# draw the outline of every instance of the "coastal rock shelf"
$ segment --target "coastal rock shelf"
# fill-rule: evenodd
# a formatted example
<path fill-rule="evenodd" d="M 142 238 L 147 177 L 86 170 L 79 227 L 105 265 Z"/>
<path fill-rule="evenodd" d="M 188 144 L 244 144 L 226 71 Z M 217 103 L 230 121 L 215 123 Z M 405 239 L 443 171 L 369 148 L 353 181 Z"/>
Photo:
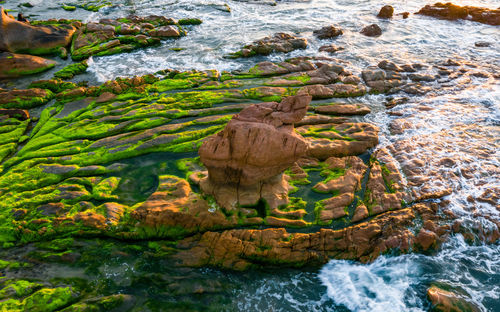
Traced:
<path fill-rule="evenodd" d="M 426 5 L 414 0 L 402 3 L 352 1 L 332 4 L 331 0 L 286 0 L 184 1 L 133 0 L 30 1 L 0 0 L 0 283 L 0 311 L 335 311 L 497 310 L 500 289 L 493 287 L 500 278 L 500 188 L 498 91 L 500 72 L 496 35 L 499 9 L 494 0 L 481 0 L 482 8 L 439 3 Z"/>
<path fill-rule="evenodd" d="M 195 235 L 178 244 L 180 260 L 183 265 L 215 265 L 240 270 L 256 263 L 280 263 L 296 266 L 324 262 L 331 257 L 369 261 L 389 249 L 428 248 L 435 245 L 446 229 L 436 224 L 435 206 L 409 205 L 417 199 L 406 191 L 406 181 L 400 174 L 397 163 L 386 149 L 368 154 L 378 143 L 378 127 L 349 119 L 353 116 L 369 113 L 369 108 L 360 104 L 324 103 L 327 98 L 357 97 L 367 91 L 361 80 L 332 59 L 296 58 L 280 63 L 262 62 L 246 71 L 234 73 L 211 71 L 162 71 L 157 75 L 119 79 L 94 87 L 84 87 L 60 80 L 33 81 L 32 89 L 1 92 L 4 107 L 20 108 L 43 105 L 53 98 L 53 103 L 45 108 L 37 122 L 11 112 L 3 119 L 4 129 L 0 183 L 0 199 L 4 220 L 2 241 L 5 247 L 70 235 L 76 236 L 96 234 L 125 239 L 167 238 L 180 239 L 188 235 Z M 170 153 L 164 160 L 169 172 L 157 175 L 154 189 L 133 196 L 123 193 L 141 178 L 126 176 L 130 161 L 152 153 Z M 416 221 L 416 211 L 428 221 L 430 237 L 424 242 L 407 228 Z M 293 155 L 275 154 L 281 141 L 295 146 Z M 290 234 L 283 228 L 310 229 L 317 234 Z M 227 247 L 248 241 L 250 245 L 242 250 Z M 214 248 L 222 245 L 233 251 L 220 254 Z M 235 228 L 256 226 L 272 227 L 268 230 Z M 221 158 L 228 146 L 232 152 L 227 160 Z M 365 80 L 378 74 L 363 72 Z M 331 246 L 330 238 L 343 238 Z M 394 231 L 380 230 L 390 224 Z M 268 139 L 263 146 L 251 145 Z M 200 146 L 201 161 L 196 155 Z M 262 242 L 255 245 L 253 236 Z M 306 114 L 310 100 L 311 113 Z"/>

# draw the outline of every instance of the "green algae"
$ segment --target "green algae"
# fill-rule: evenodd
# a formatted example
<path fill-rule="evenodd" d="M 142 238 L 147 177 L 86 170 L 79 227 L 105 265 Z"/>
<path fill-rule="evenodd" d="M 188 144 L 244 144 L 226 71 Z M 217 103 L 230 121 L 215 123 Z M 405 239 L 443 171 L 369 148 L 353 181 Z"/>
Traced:
<path fill-rule="evenodd" d="M 38 289 L 42 287 L 43 285 L 39 283 L 22 280 L 18 280 L 16 281 L 8 281 L 0 291 L 0 299 L 4 299 L 12 297 L 21 298 L 30 295 Z"/>
<path fill-rule="evenodd" d="M 11 68 L 13 69 L 6 70 L 2 70 L 2 73 L 7 76 L 16 77 L 21 76 L 25 76 L 38 74 L 46 71 L 55 67 L 56 63 L 51 63 L 44 66 L 41 66 L 35 69 Z M 41 55 L 39 54 L 34 54 L 33 52 L 33 55 Z M 54 54 L 52 53 L 47 53 L 50 54 Z"/>
<path fill-rule="evenodd" d="M 11 101 L 2 105 L 3 108 L 16 108 L 27 109 L 32 108 L 43 105 L 50 101 L 53 97 L 54 95 L 51 91 L 47 90 L 46 91 L 45 95 L 37 96 L 19 96 L 15 98 Z"/>
<path fill-rule="evenodd" d="M 55 73 L 54 72 L 54 77 L 62 79 L 70 79 L 74 77 L 76 75 L 83 73 L 87 70 L 88 66 L 87 62 L 83 60 L 83 62 L 72 64 L 69 65 L 60 70 Z"/>
<path fill-rule="evenodd" d="M 74 11 L 76 10 L 76 6 L 67 5 L 63 5 L 62 8 L 67 11 Z"/>
<path fill-rule="evenodd" d="M 182 19 L 178 20 L 178 24 L 181 25 L 198 25 L 202 24 L 202 20 L 195 18 L 189 18 L 187 19 Z"/>

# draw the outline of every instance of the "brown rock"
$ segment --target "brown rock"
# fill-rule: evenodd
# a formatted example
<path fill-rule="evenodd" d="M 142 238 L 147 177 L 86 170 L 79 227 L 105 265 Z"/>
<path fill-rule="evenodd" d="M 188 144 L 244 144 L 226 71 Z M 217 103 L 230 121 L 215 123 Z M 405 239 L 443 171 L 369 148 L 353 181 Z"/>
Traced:
<path fill-rule="evenodd" d="M 328 45 L 321 46 L 319 49 L 319 52 L 327 52 L 331 54 L 345 49 L 346 48 L 342 47 L 332 44 Z"/>
<path fill-rule="evenodd" d="M 253 185 L 282 173 L 287 168 L 291 166 L 299 158 L 305 155 L 307 146 L 302 138 L 293 132 L 293 123 L 301 120 L 307 112 L 307 107 L 311 99 L 309 95 L 303 93 L 297 96 L 285 98 L 280 104 L 274 102 L 252 105 L 233 117 L 224 130 L 217 134 L 206 139 L 199 150 L 201 160 L 208 169 L 210 179 L 214 182 L 220 184 L 233 183 L 239 185 Z"/>
<path fill-rule="evenodd" d="M 390 18 L 392 17 L 394 12 L 394 8 L 393 7 L 389 5 L 384 5 L 380 10 L 377 16 L 377 17 L 382 18 Z"/>
<path fill-rule="evenodd" d="M 284 33 L 277 33 L 270 37 L 266 37 L 262 39 L 258 40 L 251 44 L 246 46 L 240 51 L 229 56 L 232 57 L 249 57 L 257 54 L 260 55 L 268 55 L 275 52 L 288 53 L 295 50 L 300 49 L 305 49 L 307 46 L 307 40 L 303 38 L 298 38 L 292 35 Z"/>
<path fill-rule="evenodd" d="M 315 233 L 289 233 L 283 228 L 258 230 L 246 229 L 236 229 L 219 232 L 207 232 L 200 236 L 187 238 L 180 242 L 178 246 L 185 249 L 175 256 L 185 266 L 204 266 L 208 265 L 237 270 L 246 269 L 254 264 L 277 264 L 295 266 L 315 265 L 325 263 L 332 257 L 340 259 L 357 259 L 364 262 L 373 260 L 389 248 L 397 248 L 406 252 L 413 243 L 414 236 L 407 228 L 412 225 L 415 217 L 413 210 L 422 210 L 423 204 L 414 208 L 408 208 L 397 211 L 385 213 L 365 222 L 339 230 L 323 229 Z M 427 219 L 427 213 L 422 216 Z"/>
<path fill-rule="evenodd" d="M 179 30 L 176 26 L 170 25 L 166 25 L 168 26 L 163 26 L 153 30 L 149 32 L 149 35 L 153 37 L 180 37 L 181 35 Z"/>
<path fill-rule="evenodd" d="M 173 176 L 165 175 L 167 176 L 160 176 L 160 182 L 156 191 L 141 205 L 131 213 L 131 217 L 139 221 L 137 225 L 138 228 L 146 227 L 158 231 L 149 231 L 150 235 L 168 236 L 177 235 L 179 232 L 168 233 L 168 229 L 181 227 L 186 234 L 212 229 L 228 227 L 235 224 L 228 220 L 225 216 L 217 207 L 212 207 L 200 196 L 192 191 L 190 185 L 186 180 Z"/>
<path fill-rule="evenodd" d="M 0 107 L 0 115 L 8 116 L 10 118 L 15 118 L 19 120 L 26 120 L 30 118 L 29 116 L 29 112 L 27 110 L 17 109 L 1 109 Z"/>
<path fill-rule="evenodd" d="M 0 52 L 0 79 L 9 78 L 13 78 L 42 72 L 54 67 L 57 62 L 43 58 L 35 56 L 22 54 L 16 54 L 5 52 Z"/>
<path fill-rule="evenodd" d="M 26 89 L 20 90 L 16 89 L 5 92 L 0 92 L 0 107 L 8 107 L 14 105 L 15 108 L 18 103 L 25 101 L 31 101 L 35 98 L 38 98 L 40 103 L 34 103 L 32 106 L 40 105 L 46 103 L 50 99 L 52 95 L 51 95 L 50 91 L 44 89 L 34 88 L 32 89 Z"/>
<path fill-rule="evenodd" d="M 430 248 L 436 244 L 437 236 L 434 232 L 428 231 L 430 230 L 421 229 L 417 237 L 416 242 L 421 246 L 423 250 L 426 250 Z"/>
<path fill-rule="evenodd" d="M 328 39 L 332 38 L 337 37 L 343 34 L 343 31 L 338 27 L 333 26 L 335 25 L 330 25 L 322 28 L 318 30 L 313 30 L 313 34 L 320 39 Z"/>
<path fill-rule="evenodd" d="M 74 26 L 66 25 L 60 27 L 52 26 L 34 26 L 24 22 L 20 22 L 12 18 L 5 12 L 3 8 L 0 8 L 0 51 L 6 51 L 16 53 L 24 53 L 37 55 L 54 54 L 58 48 L 68 46 L 75 31 Z"/>
<path fill-rule="evenodd" d="M 357 222 L 367 218 L 369 215 L 368 209 L 367 209 L 365 205 L 360 205 L 356 207 L 353 218 L 352 217 L 352 222 Z"/>
<path fill-rule="evenodd" d="M 382 29 L 376 24 L 372 24 L 370 25 L 365 27 L 359 32 L 362 34 L 366 36 L 373 37 L 377 37 L 381 35 L 382 33 Z"/>
<path fill-rule="evenodd" d="M 303 135 L 307 136 L 308 149 L 308 155 L 321 160 L 325 160 L 330 157 L 354 156 L 361 154 L 370 148 L 378 145 L 378 128 L 370 124 L 364 123 L 344 123 L 342 124 L 328 124 L 305 126 L 297 128 L 297 132 Z M 312 130 L 321 132 L 321 137 L 310 137 L 306 135 Z"/>
<path fill-rule="evenodd" d="M 460 19 L 469 19 L 478 22 L 491 25 L 500 25 L 500 8 L 496 9 L 491 9 L 479 7 L 467 6 L 462 7 L 448 2 L 444 4 L 439 2 L 432 5 L 427 5 L 415 14 L 420 14 L 435 17 L 441 19 L 453 20 Z"/>
<path fill-rule="evenodd" d="M 330 115 L 343 115 L 347 116 L 354 115 L 365 115 L 371 112 L 370 108 L 363 104 L 336 104 L 332 105 L 328 105 L 315 107 L 314 110 L 317 113 L 325 114 Z"/>

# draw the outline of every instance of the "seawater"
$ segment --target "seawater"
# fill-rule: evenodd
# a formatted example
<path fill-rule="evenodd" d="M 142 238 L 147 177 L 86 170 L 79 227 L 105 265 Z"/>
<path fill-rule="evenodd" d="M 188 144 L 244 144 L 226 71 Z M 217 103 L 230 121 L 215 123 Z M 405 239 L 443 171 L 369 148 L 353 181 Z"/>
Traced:
<path fill-rule="evenodd" d="M 346 48 L 335 56 L 357 75 L 365 67 L 386 59 L 399 63 L 420 63 L 432 66 L 449 58 L 470 62 L 479 70 L 494 74 L 500 73 L 500 31 L 497 27 L 466 21 L 446 21 L 412 14 L 408 19 L 379 20 L 375 16 L 382 5 L 393 5 L 397 14 L 406 11 L 413 13 L 425 5 L 427 1 L 353 0 L 278 1 L 276 6 L 238 1 L 202 0 L 114 0 L 112 6 L 95 13 L 82 11 L 68 12 L 58 9 L 64 1 L 31 0 L 34 9 L 17 8 L 20 1 L 8 1 L 4 7 L 23 11 L 34 18 L 79 18 L 88 22 L 134 14 L 141 15 L 156 14 L 179 18 L 200 17 L 205 23 L 189 28 L 188 36 L 175 40 L 167 40 L 161 46 L 113 56 L 94 57 L 90 63 L 89 73 L 78 79 L 99 83 L 118 77 L 153 73 L 160 69 L 209 69 L 228 70 L 245 69 L 259 61 L 276 61 L 295 56 L 328 56 L 317 51 L 321 45 L 333 43 Z M 371 264 L 361 264 L 349 261 L 333 260 L 318 270 L 265 270 L 241 274 L 207 269 L 191 271 L 192 278 L 216 280 L 227 286 L 222 293 L 226 299 L 218 303 L 218 309 L 232 311 L 425 311 L 431 308 L 425 294 L 431 283 L 443 283 L 460 289 L 483 311 L 500 311 L 500 244 L 466 243 L 461 235 L 455 235 L 435 254 L 383 255 Z M 410 157 L 424 155 L 437 159 L 450 155 L 457 161 L 447 170 L 429 163 L 423 173 L 430 175 L 437 171 L 440 175 L 453 177 L 447 181 L 454 192 L 446 198 L 448 209 L 454 212 L 463 223 L 473 228 L 492 226 L 491 220 L 499 220 L 500 211 L 488 203 L 469 204 L 468 196 L 477 196 L 489 188 L 500 188 L 500 90 L 498 78 L 485 78 L 475 77 L 446 84 L 436 84 L 434 90 L 423 96 L 409 96 L 409 102 L 394 109 L 403 113 L 403 118 L 413 126 L 399 135 L 391 135 L 389 125 L 395 118 L 385 112 L 383 95 L 369 95 L 352 101 L 360 101 L 370 106 L 373 112 L 363 119 L 381 127 L 380 147 L 388 146 L 398 140 L 410 139 L 424 146 L 407 152 Z M 223 55 L 238 50 L 241 46 L 276 32 L 288 32 L 307 38 L 309 43 L 308 49 L 290 54 L 239 60 L 226 60 Z M 156 292 L 140 292 L 131 281 L 138 274 L 125 262 L 106 262 L 99 270 L 103 276 L 120 282 L 114 286 L 124 292 L 142 294 L 146 298 Z M 312 35 L 312 31 L 328 24 L 337 24 L 345 33 L 335 40 L 319 40 Z M 380 24 L 384 34 L 377 39 L 361 36 L 358 30 L 372 23 Z M 499 7 L 497 0 L 455 0 L 454 4 Z M 478 148 L 485 148 L 494 157 L 482 158 L 477 155 Z M 475 48 L 476 41 L 492 42 L 490 48 Z M 428 149 L 436 140 L 444 142 L 441 150 Z M 230 13 L 218 10 L 217 5 L 226 4 L 232 9 Z M 472 177 L 460 176 L 462 170 L 473 170 Z M 45 273 L 49 276 L 61 271 L 54 267 Z M 439 187 L 437 178 L 435 184 L 429 183 L 428 187 Z M 178 53 L 170 48 L 185 48 Z M 176 272 L 162 272 L 172 275 Z"/>

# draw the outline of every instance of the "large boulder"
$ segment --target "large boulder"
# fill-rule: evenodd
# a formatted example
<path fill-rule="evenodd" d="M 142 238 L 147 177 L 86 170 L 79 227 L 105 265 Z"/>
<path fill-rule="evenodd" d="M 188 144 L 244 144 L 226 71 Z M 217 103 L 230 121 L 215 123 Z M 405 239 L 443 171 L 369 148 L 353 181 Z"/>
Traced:
<path fill-rule="evenodd" d="M 0 52 L 0 79 L 9 78 L 13 78 L 26 75 L 35 74 L 50 69 L 54 67 L 57 62 L 40 57 L 30 55 L 9 53 L 10 52 Z"/>
<path fill-rule="evenodd" d="M 295 133 L 293 129 L 293 123 L 300 121 L 305 115 L 312 97 L 303 92 L 299 95 L 285 98 L 281 103 L 271 102 L 252 105 L 233 117 L 224 130 L 208 138 L 202 145 L 199 150 L 200 159 L 208 169 L 209 179 L 216 184 L 232 184 L 240 186 L 250 186 L 277 176 L 295 163 L 298 159 L 306 154 L 307 144 L 303 138 Z"/>
<path fill-rule="evenodd" d="M 37 55 L 53 54 L 58 53 L 60 49 L 69 45 L 76 29 L 72 26 L 68 25 L 57 26 L 34 26 L 27 23 L 18 21 L 10 16 L 0 7 L 0 51 L 4 51 L 16 53 L 23 53 Z"/>

